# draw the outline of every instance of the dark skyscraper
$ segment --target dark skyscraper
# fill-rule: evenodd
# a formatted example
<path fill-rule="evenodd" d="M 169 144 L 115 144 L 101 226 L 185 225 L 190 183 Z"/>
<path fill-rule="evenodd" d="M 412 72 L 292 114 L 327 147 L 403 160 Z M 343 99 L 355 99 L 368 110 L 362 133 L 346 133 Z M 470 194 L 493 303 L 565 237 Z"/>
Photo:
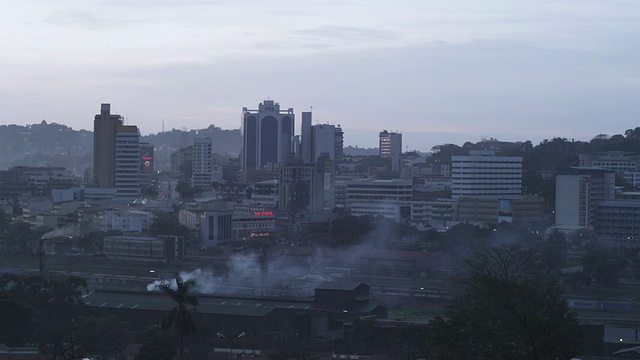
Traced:
<path fill-rule="evenodd" d="M 115 186 L 115 154 L 116 134 L 118 129 L 123 123 L 123 118 L 119 115 L 110 113 L 110 104 L 101 104 L 101 112 L 95 116 L 94 123 L 94 141 L 93 164 L 93 170 L 94 174 L 93 179 L 95 185 L 101 188 L 111 188 Z"/>
<path fill-rule="evenodd" d="M 310 163 L 316 161 L 312 157 L 312 112 L 302 112 L 301 131 L 302 157 L 303 163 Z"/>
<path fill-rule="evenodd" d="M 286 110 L 280 110 L 280 105 L 272 100 L 267 100 L 259 104 L 258 110 L 250 110 L 245 107 L 243 111 L 242 134 L 243 139 L 242 150 L 242 165 L 243 169 L 257 169 L 265 167 L 270 164 L 274 166 L 283 165 L 291 155 L 291 143 L 294 132 L 294 118 L 293 107 Z"/>

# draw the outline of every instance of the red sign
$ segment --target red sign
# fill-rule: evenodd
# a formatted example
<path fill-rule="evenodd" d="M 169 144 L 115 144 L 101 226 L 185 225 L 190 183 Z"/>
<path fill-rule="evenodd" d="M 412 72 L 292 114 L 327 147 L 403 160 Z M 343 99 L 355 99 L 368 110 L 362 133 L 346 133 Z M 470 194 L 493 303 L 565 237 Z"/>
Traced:
<path fill-rule="evenodd" d="M 254 211 L 254 216 L 271 216 L 273 215 L 273 211 L 256 211 L 255 213 Z"/>
<path fill-rule="evenodd" d="M 142 173 L 151 173 L 153 170 L 152 161 L 153 163 L 153 158 L 150 156 L 141 156 L 142 164 Z"/>

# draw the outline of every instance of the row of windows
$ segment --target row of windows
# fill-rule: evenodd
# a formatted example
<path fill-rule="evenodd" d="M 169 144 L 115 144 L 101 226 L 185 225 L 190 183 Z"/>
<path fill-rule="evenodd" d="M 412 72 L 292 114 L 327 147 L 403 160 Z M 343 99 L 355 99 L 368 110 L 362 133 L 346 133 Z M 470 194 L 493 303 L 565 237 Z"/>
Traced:
<path fill-rule="evenodd" d="M 358 184 L 348 184 L 347 187 L 347 191 L 354 189 L 396 189 L 400 190 L 407 189 L 411 190 L 412 189 L 412 185 L 376 185 L 370 184 L 372 185 Z"/>

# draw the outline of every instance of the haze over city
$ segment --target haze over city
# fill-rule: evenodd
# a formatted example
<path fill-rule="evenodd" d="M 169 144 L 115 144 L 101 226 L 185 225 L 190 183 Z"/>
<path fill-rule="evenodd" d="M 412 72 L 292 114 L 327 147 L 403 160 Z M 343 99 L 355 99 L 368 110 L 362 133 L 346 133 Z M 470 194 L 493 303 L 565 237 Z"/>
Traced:
<path fill-rule="evenodd" d="M 150 1 L 10 2 L 0 15 L 0 123 L 32 124 L 44 119 L 80 129 L 91 129 L 97 103 L 106 102 L 147 134 L 173 128 L 204 128 L 211 124 L 227 129 L 239 129 L 242 106 L 253 107 L 268 97 L 299 113 L 313 106 L 314 122 L 340 124 L 345 130 L 345 144 L 369 147 L 377 146 L 377 132 L 386 129 L 403 132 L 407 149 L 429 150 L 434 144 L 477 141 L 486 136 L 509 141 L 529 139 L 534 143 L 556 136 L 587 140 L 600 133 L 614 135 L 635 127 L 639 113 L 634 101 L 639 96 L 638 39 L 639 3 L 632 1 L 446 1 L 356 1 L 350 2 L 320 1 L 230 2 L 220 1 Z"/>

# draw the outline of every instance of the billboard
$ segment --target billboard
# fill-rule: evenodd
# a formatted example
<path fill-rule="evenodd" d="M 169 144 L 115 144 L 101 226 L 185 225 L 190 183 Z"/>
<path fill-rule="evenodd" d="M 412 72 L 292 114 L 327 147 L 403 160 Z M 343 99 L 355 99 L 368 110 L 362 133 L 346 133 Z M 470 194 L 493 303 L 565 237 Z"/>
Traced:
<path fill-rule="evenodd" d="M 152 145 L 144 143 L 140 145 L 140 149 L 141 173 L 144 174 L 152 174 L 154 166 L 153 162 L 154 156 L 154 149 Z"/>
<path fill-rule="evenodd" d="M 498 223 L 504 222 L 513 223 L 513 200 L 511 199 L 500 199 L 499 201 L 498 214 Z"/>

